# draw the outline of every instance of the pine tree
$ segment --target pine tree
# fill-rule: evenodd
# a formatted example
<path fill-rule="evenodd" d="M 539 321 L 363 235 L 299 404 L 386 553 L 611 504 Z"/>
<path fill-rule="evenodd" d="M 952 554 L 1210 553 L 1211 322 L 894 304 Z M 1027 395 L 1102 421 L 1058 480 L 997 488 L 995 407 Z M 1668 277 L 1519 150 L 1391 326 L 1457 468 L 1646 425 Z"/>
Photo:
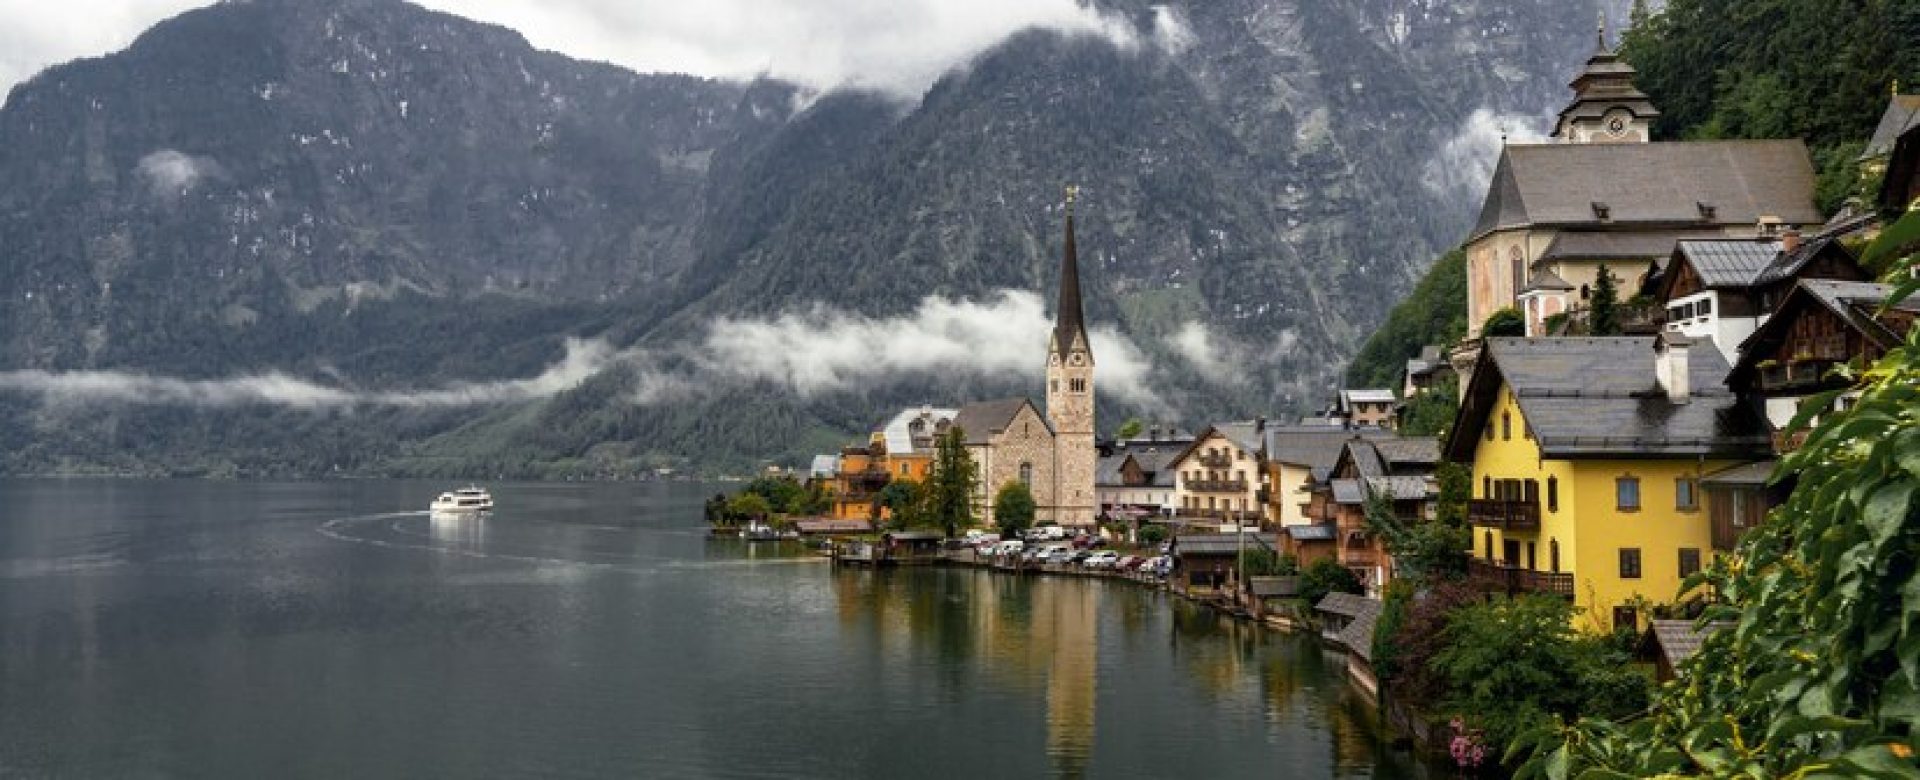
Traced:
<path fill-rule="evenodd" d="M 937 438 L 935 459 L 925 487 L 926 513 L 930 522 L 940 527 L 951 538 L 961 527 L 973 525 L 971 498 L 978 481 L 977 468 L 965 448 L 964 432 L 957 426 Z"/>
<path fill-rule="evenodd" d="M 1602 265 L 1599 269 L 1597 279 L 1592 289 L 1592 298 L 1590 306 L 1589 333 L 1596 336 L 1606 336 L 1619 335 L 1621 331 L 1618 311 L 1617 288 L 1617 280 L 1606 266 Z"/>

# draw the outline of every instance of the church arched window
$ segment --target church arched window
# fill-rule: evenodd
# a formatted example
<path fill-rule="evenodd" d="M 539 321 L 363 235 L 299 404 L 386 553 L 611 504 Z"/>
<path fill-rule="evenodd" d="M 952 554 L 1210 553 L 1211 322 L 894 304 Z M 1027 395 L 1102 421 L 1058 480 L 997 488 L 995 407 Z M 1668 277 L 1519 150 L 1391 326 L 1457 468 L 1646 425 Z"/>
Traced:
<path fill-rule="evenodd" d="M 1019 468 L 1019 478 L 1022 484 L 1030 487 L 1032 483 L 1033 467 L 1030 462 L 1022 462 Z"/>

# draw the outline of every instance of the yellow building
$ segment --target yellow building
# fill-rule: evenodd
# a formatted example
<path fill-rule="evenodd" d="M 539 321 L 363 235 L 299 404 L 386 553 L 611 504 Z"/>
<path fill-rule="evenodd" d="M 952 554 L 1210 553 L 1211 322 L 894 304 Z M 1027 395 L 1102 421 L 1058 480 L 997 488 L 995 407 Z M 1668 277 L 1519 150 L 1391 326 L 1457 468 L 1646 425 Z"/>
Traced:
<path fill-rule="evenodd" d="M 1713 549 L 1710 515 L 1699 479 L 1729 467 L 1769 457 L 1768 428 L 1758 412 L 1725 388 L 1728 366 L 1717 349 L 1673 336 L 1486 340 L 1448 444 L 1448 459 L 1472 465 L 1474 484 L 1468 515 L 1475 535 L 1472 581 L 1490 591 L 1555 593 L 1571 598 L 1580 610 L 1577 627 L 1598 632 L 1644 625 L 1644 607 L 1677 602 L 1684 577 L 1700 568 Z"/>

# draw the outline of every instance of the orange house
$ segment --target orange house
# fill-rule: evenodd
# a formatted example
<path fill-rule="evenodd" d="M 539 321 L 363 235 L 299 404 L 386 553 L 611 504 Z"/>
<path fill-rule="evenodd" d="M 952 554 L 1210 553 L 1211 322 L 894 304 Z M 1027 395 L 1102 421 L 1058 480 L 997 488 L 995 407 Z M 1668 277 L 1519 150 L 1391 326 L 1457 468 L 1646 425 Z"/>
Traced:
<path fill-rule="evenodd" d="M 878 504 L 880 492 L 894 480 L 924 482 L 933 464 L 935 438 L 950 426 L 956 410 L 919 407 L 901 412 L 871 434 L 865 446 L 849 446 L 840 455 L 838 472 L 832 484 L 833 516 L 838 519 L 862 520 L 885 519 L 889 513 Z"/>

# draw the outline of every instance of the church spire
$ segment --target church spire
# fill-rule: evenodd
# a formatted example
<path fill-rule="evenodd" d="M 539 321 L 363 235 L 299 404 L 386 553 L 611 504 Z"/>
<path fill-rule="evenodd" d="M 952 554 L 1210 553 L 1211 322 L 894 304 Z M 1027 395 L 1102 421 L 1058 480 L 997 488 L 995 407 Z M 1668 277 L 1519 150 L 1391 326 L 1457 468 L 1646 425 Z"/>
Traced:
<path fill-rule="evenodd" d="M 1065 236 L 1055 328 L 1053 336 L 1053 350 L 1063 356 L 1073 349 L 1077 339 L 1083 350 L 1089 347 L 1083 322 L 1082 301 L 1079 279 L 1074 222 L 1074 209 L 1079 187 L 1070 185 L 1066 189 L 1066 213 Z"/>

